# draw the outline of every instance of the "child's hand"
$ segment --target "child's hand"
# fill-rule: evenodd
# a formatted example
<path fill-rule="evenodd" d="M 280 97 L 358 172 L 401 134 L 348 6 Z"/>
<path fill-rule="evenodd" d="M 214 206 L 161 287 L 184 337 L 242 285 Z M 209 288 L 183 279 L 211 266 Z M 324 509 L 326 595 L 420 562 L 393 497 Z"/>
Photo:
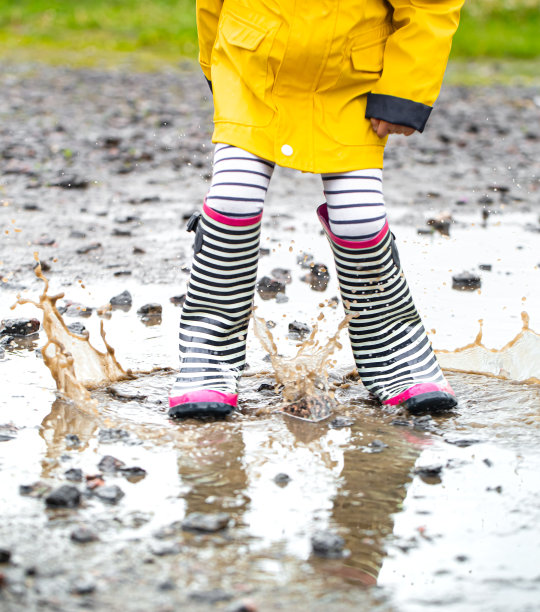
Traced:
<path fill-rule="evenodd" d="M 378 138 L 383 138 L 390 134 L 402 134 L 406 136 L 409 136 L 415 132 L 415 129 L 410 127 L 398 124 L 391 123 L 386 121 L 374 118 L 370 119 L 373 131 L 380 137 Z"/>

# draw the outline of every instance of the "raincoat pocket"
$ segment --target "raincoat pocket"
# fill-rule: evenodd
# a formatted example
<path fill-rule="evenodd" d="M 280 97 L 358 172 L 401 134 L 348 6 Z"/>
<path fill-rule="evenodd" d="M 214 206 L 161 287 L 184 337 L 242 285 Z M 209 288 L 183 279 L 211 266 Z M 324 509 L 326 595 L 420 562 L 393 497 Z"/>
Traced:
<path fill-rule="evenodd" d="M 382 72 L 386 40 L 393 29 L 389 24 L 358 35 L 351 38 L 341 74 L 332 91 L 321 94 L 326 98 L 336 98 L 331 100 L 327 99 L 324 105 L 325 112 L 322 118 L 322 124 L 325 132 L 341 144 L 350 145 L 379 145 L 384 144 L 384 140 L 379 138 L 371 129 L 370 123 L 365 117 L 366 95 L 379 79 Z"/>
<path fill-rule="evenodd" d="M 274 114 L 270 99 L 270 92 L 272 84 L 268 68 L 268 58 L 277 27 L 263 16 L 256 14 L 246 16 L 242 12 L 242 17 L 230 12 L 222 14 L 212 57 L 212 80 L 215 91 L 220 93 L 214 97 L 215 109 L 214 122 L 227 122 L 257 127 L 265 126 L 270 122 Z"/>

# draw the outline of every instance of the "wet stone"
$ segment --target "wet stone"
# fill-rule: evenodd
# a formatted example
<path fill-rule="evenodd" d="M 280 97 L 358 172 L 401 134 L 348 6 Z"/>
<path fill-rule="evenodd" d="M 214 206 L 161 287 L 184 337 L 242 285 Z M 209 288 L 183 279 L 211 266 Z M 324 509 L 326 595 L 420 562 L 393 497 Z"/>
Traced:
<path fill-rule="evenodd" d="M 67 304 L 66 304 L 65 308 L 61 314 L 64 314 L 69 317 L 90 317 L 94 309 L 79 303 L 72 302 Z"/>
<path fill-rule="evenodd" d="M 77 448 L 80 446 L 81 442 L 79 437 L 75 434 L 69 433 L 71 434 L 66 434 L 65 438 L 66 446 L 69 448 Z"/>
<path fill-rule="evenodd" d="M 94 489 L 94 495 L 103 502 L 109 504 L 116 504 L 124 497 L 125 493 L 116 485 L 104 485 L 106 486 L 101 486 Z"/>
<path fill-rule="evenodd" d="M 112 235 L 118 237 L 130 237 L 133 235 L 132 234 L 131 230 L 120 228 L 114 228 L 112 232 Z"/>
<path fill-rule="evenodd" d="M 81 495 L 79 491 L 75 486 L 69 485 L 62 485 L 47 495 L 45 499 L 46 505 L 51 508 L 74 508 L 79 506 L 80 504 Z"/>
<path fill-rule="evenodd" d="M 125 430 L 117 428 L 105 428 L 99 430 L 98 435 L 98 441 L 101 443 L 111 443 L 129 440 L 130 436 L 129 432 Z"/>
<path fill-rule="evenodd" d="M 288 474 L 284 473 L 279 473 L 275 475 L 273 479 L 274 483 L 281 487 L 283 487 L 287 485 L 291 480 L 291 478 Z"/>
<path fill-rule="evenodd" d="M 286 284 L 290 284 L 292 281 L 291 271 L 287 269 L 281 268 L 274 268 L 271 272 L 272 277 L 280 282 Z"/>
<path fill-rule="evenodd" d="M 100 249 L 102 245 L 98 242 L 94 242 L 79 248 L 77 250 L 76 248 L 76 253 L 81 255 L 84 254 Z"/>
<path fill-rule="evenodd" d="M 83 178 L 78 175 L 64 175 L 58 179 L 50 182 L 49 185 L 66 189 L 86 189 L 89 185 L 89 181 Z"/>
<path fill-rule="evenodd" d="M 337 429 L 338 428 L 354 426 L 355 420 L 348 417 L 340 416 L 338 416 L 329 423 L 329 427 Z"/>
<path fill-rule="evenodd" d="M 468 291 L 472 291 L 481 288 L 481 278 L 478 276 L 470 272 L 463 272 L 463 273 L 452 276 L 452 288 L 457 290 Z"/>
<path fill-rule="evenodd" d="M 37 333 L 40 328 L 40 323 L 38 319 L 34 318 L 16 318 L 14 319 L 6 319 L 1 321 L 0 335 L 18 337 L 29 336 Z"/>
<path fill-rule="evenodd" d="M 130 401 L 144 401 L 148 396 L 140 393 L 136 390 L 130 389 L 129 387 L 119 384 L 117 385 L 112 385 L 107 388 L 107 391 L 116 398 L 123 400 Z"/>
<path fill-rule="evenodd" d="M 123 307 L 132 305 L 132 297 L 129 291 L 126 290 L 121 293 L 117 295 L 112 297 L 109 302 L 113 306 L 121 306 Z"/>
<path fill-rule="evenodd" d="M 313 553 L 318 556 L 326 558 L 339 558 L 343 556 L 345 543 L 343 538 L 334 532 L 327 530 L 322 530 L 314 533 L 311 537 L 311 544 Z"/>
<path fill-rule="evenodd" d="M 72 584 L 70 591 L 74 594 L 79 595 L 86 595 L 94 593 L 97 587 L 96 583 L 92 577 L 88 576 L 89 577 L 80 577 L 75 580 Z"/>
<path fill-rule="evenodd" d="M 176 306 L 182 306 L 184 303 L 186 298 L 186 294 L 182 294 L 182 295 L 170 297 L 169 301 Z"/>
<path fill-rule="evenodd" d="M 436 231 L 438 231 L 441 235 L 446 236 L 450 236 L 450 225 L 454 222 L 451 216 L 447 214 L 442 213 L 436 217 L 428 219 L 426 223 Z"/>
<path fill-rule="evenodd" d="M 288 337 L 294 339 L 302 339 L 308 335 L 312 331 L 310 327 L 306 324 L 298 321 L 294 321 L 288 324 Z"/>
<path fill-rule="evenodd" d="M 330 416 L 336 403 L 328 396 L 304 396 L 295 401 L 283 406 L 282 411 L 286 415 L 313 422 L 322 421 Z"/>
<path fill-rule="evenodd" d="M 68 330 L 74 334 L 85 338 L 89 337 L 89 333 L 85 326 L 82 323 L 78 322 L 74 322 L 68 325 L 67 326 Z"/>
<path fill-rule="evenodd" d="M 278 293 L 285 293 L 285 284 L 269 277 L 268 276 L 264 276 L 257 282 L 256 287 L 258 293 L 260 297 L 264 300 L 268 300 L 272 299 L 276 297 Z"/>
<path fill-rule="evenodd" d="M 72 230 L 74 231 L 71 231 L 69 236 L 70 238 L 79 239 L 83 239 L 87 237 L 87 233 L 76 230 Z"/>
<path fill-rule="evenodd" d="M 83 480 L 83 472 L 81 469 L 77 468 L 71 468 L 64 473 L 65 478 L 70 481 L 73 482 L 82 482 Z"/>
<path fill-rule="evenodd" d="M 391 421 L 391 425 L 401 427 L 408 427 L 412 424 L 408 421 L 409 420 L 396 418 Z"/>
<path fill-rule="evenodd" d="M 119 471 L 127 480 L 133 483 L 138 482 L 146 477 L 147 473 L 143 468 L 136 466 L 121 468 Z"/>
<path fill-rule="evenodd" d="M 105 455 L 98 464 L 98 469 L 103 472 L 108 473 L 113 473 L 120 470 L 124 468 L 126 464 L 122 461 L 110 455 Z"/>
<path fill-rule="evenodd" d="M 420 466 L 416 467 L 414 471 L 415 474 L 425 478 L 434 478 L 439 476 L 442 472 L 443 466 L 440 464 L 435 464 L 431 465 Z"/>
<path fill-rule="evenodd" d="M 0 425 L 0 442 L 10 441 L 16 438 L 17 428 L 11 425 Z"/>
<path fill-rule="evenodd" d="M 268 248 L 261 247 L 259 251 L 261 257 L 262 256 L 266 256 L 270 255 L 270 249 Z"/>
<path fill-rule="evenodd" d="M 196 512 L 188 515 L 182 522 L 182 529 L 185 531 L 191 531 L 209 533 L 213 533 L 224 529 L 228 526 L 231 516 L 226 513 L 219 513 L 213 514 Z"/>
<path fill-rule="evenodd" d="M 82 544 L 98 541 L 98 537 L 96 533 L 91 529 L 85 526 L 81 526 L 73 530 L 70 535 L 70 539 L 74 542 Z"/>
<path fill-rule="evenodd" d="M 445 438 L 444 440 L 446 443 L 454 445 L 461 448 L 465 448 L 470 446 L 481 442 L 481 440 L 475 439 L 453 439 L 455 440 Z"/>
<path fill-rule="evenodd" d="M 0 547 L 0 563 L 9 563 L 9 562 L 11 558 L 11 552 L 8 548 Z"/>
<path fill-rule="evenodd" d="M 150 549 L 153 554 L 157 556 L 164 556 L 177 554 L 181 552 L 182 548 L 180 544 L 176 542 L 171 542 L 155 541 L 150 544 Z"/>
<path fill-rule="evenodd" d="M 162 308 L 161 304 L 157 303 L 149 303 L 140 307 L 137 311 L 137 315 L 150 316 L 161 316 L 162 312 Z"/>
<path fill-rule="evenodd" d="M 19 485 L 19 491 L 20 495 L 32 497 L 36 498 L 40 498 L 46 495 L 51 491 L 52 487 L 44 482 L 38 481 L 28 485 Z"/>
<path fill-rule="evenodd" d="M 479 264 L 479 269 L 483 271 L 492 271 L 492 264 Z"/>
<path fill-rule="evenodd" d="M 285 303 L 287 303 L 289 300 L 288 296 L 287 296 L 283 293 L 278 293 L 276 296 L 276 303 L 280 304 Z"/>
<path fill-rule="evenodd" d="M 369 452 L 374 453 L 379 453 L 384 451 L 384 449 L 388 447 L 388 445 L 380 440 L 376 439 L 371 441 L 368 445 Z"/>
<path fill-rule="evenodd" d="M 308 283 L 313 291 L 325 291 L 328 285 L 330 279 L 330 275 L 326 265 L 318 263 L 319 264 L 310 264 L 310 272 L 302 278 L 303 281 Z"/>
<path fill-rule="evenodd" d="M 207 591 L 195 591 L 190 593 L 189 596 L 190 599 L 197 602 L 204 603 L 214 604 L 223 601 L 230 601 L 233 597 L 231 594 L 219 588 L 215 588 Z"/>

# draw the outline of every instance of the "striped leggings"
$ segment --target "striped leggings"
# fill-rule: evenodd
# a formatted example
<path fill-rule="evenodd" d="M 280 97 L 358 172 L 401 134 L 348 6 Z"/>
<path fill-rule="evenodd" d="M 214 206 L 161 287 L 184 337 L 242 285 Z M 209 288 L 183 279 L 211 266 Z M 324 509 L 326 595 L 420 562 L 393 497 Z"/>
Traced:
<path fill-rule="evenodd" d="M 342 173 L 322 174 L 323 187 L 328 209 L 330 228 L 336 236 L 350 240 L 368 239 L 376 236 L 385 224 L 386 215 L 382 189 L 382 169 L 369 169 Z M 239 148 L 229 145 L 217 144 L 215 148 L 213 180 L 206 200 L 209 207 L 230 217 L 252 217 L 261 213 L 263 208 L 266 194 L 274 168 L 274 163 L 260 158 Z"/>

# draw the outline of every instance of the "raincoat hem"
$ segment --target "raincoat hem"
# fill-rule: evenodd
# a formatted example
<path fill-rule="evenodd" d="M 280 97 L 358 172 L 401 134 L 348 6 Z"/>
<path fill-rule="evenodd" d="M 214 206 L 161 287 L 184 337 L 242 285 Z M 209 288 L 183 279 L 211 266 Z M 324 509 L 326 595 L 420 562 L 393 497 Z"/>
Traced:
<path fill-rule="evenodd" d="M 369 169 L 383 169 L 384 145 L 340 145 L 340 155 L 336 156 L 335 161 L 325 159 L 322 163 L 314 162 L 298 157 L 298 159 L 288 159 L 284 156 L 277 157 L 274 153 L 274 145 L 266 133 L 267 146 L 259 144 L 260 139 L 255 137 L 253 133 L 254 128 L 248 128 L 247 132 L 242 133 L 246 126 L 240 126 L 230 123 L 220 123 L 215 125 L 212 142 L 226 144 L 238 147 L 263 159 L 274 163 L 279 166 L 310 173 L 321 174 Z M 261 127 L 260 132 L 265 133 L 265 129 Z"/>

